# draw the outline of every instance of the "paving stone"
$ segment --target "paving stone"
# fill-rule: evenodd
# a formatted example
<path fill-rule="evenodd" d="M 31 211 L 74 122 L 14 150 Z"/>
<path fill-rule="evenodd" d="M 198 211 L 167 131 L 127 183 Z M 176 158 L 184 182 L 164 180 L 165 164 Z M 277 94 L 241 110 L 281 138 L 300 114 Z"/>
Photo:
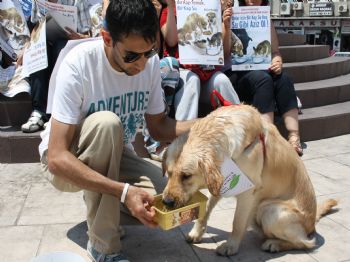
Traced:
<path fill-rule="evenodd" d="M 325 217 L 327 218 L 346 228 L 346 229 L 350 231 L 350 218 L 349 220 L 350 214 L 350 200 L 349 202 L 350 196 L 350 192 L 346 192 L 344 193 L 333 194 L 322 196 L 317 197 L 317 200 L 320 202 L 330 198 L 336 199 L 338 201 L 338 205 L 334 208 L 334 212 L 332 212 Z"/>
<path fill-rule="evenodd" d="M 208 232 L 204 235 L 202 243 L 190 244 L 185 241 L 185 235 L 191 230 L 193 223 L 188 224 L 168 231 L 150 229 L 143 226 L 126 226 L 127 237 L 122 242 L 125 253 L 130 257 L 132 261 L 141 262 L 190 261 L 188 262 L 235 261 L 245 262 L 268 261 L 282 262 L 350 261 L 350 200 L 349 154 L 350 135 L 318 141 L 307 142 L 308 147 L 303 158 L 309 174 L 315 188 L 318 202 L 330 198 L 340 199 L 338 210 L 321 219 L 317 226 L 317 240 L 318 246 L 313 250 L 307 251 L 291 251 L 274 254 L 267 253 L 260 250 L 263 239 L 254 231 L 249 230 L 242 241 L 239 253 L 231 257 L 221 257 L 215 254 L 215 248 L 224 241 L 231 231 L 236 202 L 234 198 L 224 198 L 220 200 L 209 219 Z M 35 256 L 56 251 L 69 251 L 79 254 L 88 261 L 85 250 L 87 241 L 85 217 L 86 213 L 81 193 L 63 193 L 55 190 L 43 177 L 40 172 L 40 164 L 35 164 L 0 164 L 0 261 L 6 261 L 27 262 Z"/>
<path fill-rule="evenodd" d="M 202 240 L 200 243 L 196 243 L 190 244 L 196 254 L 201 262 L 209 262 L 213 261 L 220 262 L 225 262 L 230 261 L 230 259 L 226 257 L 224 257 L 217 255 L 215 251 L 218 245 L 214 240 L 211 233 L 205 233 L 203 236 Z M 185 237 L 186 237 L 191 230 L 194 224 L 195 223 L 190 223 L 180 227 L 181 230 Z M 214 232 L 212 231 L 216 229 L 209 226 L 208 227 L 208 232 Z"/>
<path fill-rule="evenodd" d="M 25 185 L 33 183 L 41 183 L 46 182 L 46 180 L 42 174 L 41 168 L 39 163 L 25 163 L 23 164 L 0 164 L 0 185 L 3 185 L 11 183 L 15 183 L 19 185 Z"/>
<path fill-rule="evenodd" d="M 23 208 L 22 214 L 18 222 L 19 225 L 36 225 L 62 223 L 73 223 L 83 221 L 86 217 L 86 208 L 83 199 L 83 195 L 82 191 L 75 193 L 65 193 L 54 189 L 52 185 L 48 183 L 40 183 L 34 184 L 31 188 Z"/>
<path fill-rule="evenodd" d="M 350 166 L 350 154 L 348 153 L 342 153 L 344 154 L 339 154 L 331 156 L 329 156 L 327 157 L 333 161 L 340 163 L 347 166 Z"/>
<path fill-rule="evenodd" d="M 350 136 L 348 135 L 342 135 L 344 136 L 339 136 L 331 138 L 314 141 L 311 141 L 307 142 L 308 149 L 310 149 L 321 154 L 325 156 L 332 156 L 345 153 L 350 153 L 350 146 L 349 148 L 350 141 Z"/>
<path fill-rule="evenodd" d="M 303 149 L 304 154 L 303 155 L 301 158 L 303 161 L 311 159 L 320 158 L 325 157 L 325 155 L 319 152 L 319 151 L 312 148 L 308 148 L 310 147 L 308 146 L 310 142 L 306 142 L 305 145 L 306 143 L 306 148 Z"/>
<path fill-rule="evenodd" d="M 321 219 L 316 228 L 318 233 L 317 239 L 317 243 L 318 247 L 314 250 L 308 253 L 318 261 L 343 261 L 350 260 L 350 253 L 349 249 L 350 245 L 350 231 L 345 229 L 345 228 L 337 223 L 326 217 Z"/>
<path fill-rule="evenodd" d="M 339 180 L 334 179 L 331 177 L 320 174 L 315 172 L 309 171 L 309 175 L 315 190 L 317 196 L 324 195 L 326 195 L 338 192 L 347 192 L 350 190 L 349 187 L 349 181 L 343 183 L 345 184 L 341 184 Z"/>
<path fill-rule="evenodd" d="M 168 231 L 164 231 L 160 229 L 153 229 L 153 230 L 143 226 L 125 226 L 126 236 L 122 241 L 123 251 L 132 261 L 153 262 L 161 262 L 165 261 L 170 262 L 177 262 L 182 261 L 187 262 L 193 262 L 200 261 L 197 257 L 192 248 L 185 240 L 184 237 L 179 228 L 176 228 Z"/>
<path fill-rule="evenodd" d="M 11 227 L 0 227 L 0 261 L 7 262 L 11 261 L 16 262 L 28 262 L 30 258 L 35 257 L 41 240 L 44 228 L 43 226 L 15 226 Z"/>
<path fill-rule="evenodd" d="M 304 162 L 308 170 L 318 174 L 323 177 L 324 183 L 319 185 L 323 187 L 329 187 L 328 183 L 335 185 L 338 189 L 334 189 L 335 191 L 328 193 L 335 193 L 340 192 L 349 191 L 350 187 L 350 179 L 345 179 L 349 177 L 350 171 L 350 166 L 344 165 L 326 158 L 321 159 L 316 159 L 308 160 Z"/>
<path fill-rule="evenodd" d="M 0 226 L 12 226 L 16 225 L 17 219 L 19 218 L 20 214 L 28 193 L 31 186 L 30 184 L 25 185 L 23 184 L 9 183 L 5 186 L 0 186 Z M 2 177 L 0 175 L 0 180 Z"/>
<path fill-rule="evenodd" d="M 86 250 L 86 246 L 88 238 L 86 233 L 87 227 L 85 222 L 77 224 L 70 224 L 48 225 L 44 226 L 42 238 L 37 254 L 37 256 L 42 255 L 48 253 L 60 251 L 67 251 L 75 253 L 83 257 L 86 261 L 90 260 L 87 255 Z"/>

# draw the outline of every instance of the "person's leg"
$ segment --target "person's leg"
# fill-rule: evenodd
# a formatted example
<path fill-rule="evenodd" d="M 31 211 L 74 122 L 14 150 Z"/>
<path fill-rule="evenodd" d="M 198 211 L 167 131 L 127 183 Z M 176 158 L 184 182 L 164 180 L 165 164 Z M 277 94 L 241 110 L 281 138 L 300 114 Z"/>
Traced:
<path fill-rule="evenodd" d="M 128 148 L 124 148 L 121 162 L 120 171 L 120 181 L 129 183 L 135 186 L 142 188 L 150 194 L 153 195 L 162 193 L 162 192 L 165 187 L 167 180 L 163 175 L 160 166 L 158 166 L 137 156 L 136 153 Z"/>
<path fill-rule="evenodd" d="M 212 75 L 210 79 L 202 84 L 202 91 L 200 96 L 200 100 L 202 103 L 210 105 L 210 97 L 213 90 L 217 90 L 222 96 L 225 100 L 229 101 L 234 104 L 238 104 L 240 103 L 240 99 L 239 99 L 237 94 L 229 79 L 224 73 L 220 72 L 216 72 L 216 73 Z"/>
<path fill-rule="evenodd" d="M 46 108 L 48 89 L 50 74 L 49 69 L 47 68 L 42 70 L 41 70 L 30 75 L 31 96 L 32 98 L 32 106 L 33 110 L 36 110 L 42 113 L 44 118 L 46 115 Z"/>
<path fill-rule="evenodd" d="M 23 124 L 21 128 L 23 132 L 35 132 L 43 128 L 44 128 L 44 123 L 48 121 L 49 117 L 46 113 L 48 91 L 49 87 L 49 82 L 51 74 L 59 54 L 66 44 L 68 40 L 59 40 L 52 45 L 48 44 L 48 67 L 37 72 L 31 74 L 29 78 L 29 82 L 31 87 L 32 107 L 33 111 L 30 117 L 27 122 Z"/>
<path fill-rule="evenodd" d="M 46 123 L 49 117 L 46 114 L 47 97 L 48 93 L 49 77 L 50 77 L 48 68 L 41 70 L 30 75 L 29 79 L 29 83 L 31 92 L 32 106 L 32 112 L 27 122 L 21 126 L 21 130 L 26 133 L 30 133 L 38 131 L 44 128 L 45 121 Z"/>
<path fill-rule="evenodd" d="M 92 169 L 113 180 L 119 180 L 120 162 L 123 150 L 123 128 L 120 119 L 112 112 L 105 111 L 101 112 L 97 112 L 87 117 L 77 132 L 77 137 L 72 146 L 72 150 L 78 158 Z M 84 190 L 84 198 L 87 208 L 87 220 L 89 241 L 93 248 L 99 252 L 107 254 L 119 252 L 121 247 L 119 231 L 120 211 L 120 201 L 116 197 L 87 190 Z"/>
<path fill-rule="evenodd" d="M 299 128 L 298 115 L 298 107 L 295 89 L 292 81 L 289 77 L 282 73 L 282 74 L 275 78 L 275 91 L 276 103 L 278 110 L 281 114 L 283 118 L 286 129 L 288 133 L 288 140 L 289 142 L 297 152 L 300 155 L 304 154 L 300 142 Z"/>
<path fill-rule="evenodd" d="M 185 120 L 189 120 L 194 119 L 198 117 L 198 107 L 199 97 L 201 90 L 201 85 L 199 77 L 194 73 L 188 70 L 184 69 L 180 69 L 180 83 L 181 87 L 175 95 L 174 103 L 175 109 L 175 119 L 180 121 Z"/>
<path fill-rule="evenodd" d="M 257 108 L 262 115 L 265 120 L 271 123 L 275 122 L 274 121 L 274 111 L 275 107 L 274 94 L 274 87 L 272 78 L 270 74 L 265 71 L 252 71 L 245 73 L 239 78 L 238 83 L 236 90 L 239 95 L 243 97 L 242 100 L 247 102 L 251 104 Z"/>

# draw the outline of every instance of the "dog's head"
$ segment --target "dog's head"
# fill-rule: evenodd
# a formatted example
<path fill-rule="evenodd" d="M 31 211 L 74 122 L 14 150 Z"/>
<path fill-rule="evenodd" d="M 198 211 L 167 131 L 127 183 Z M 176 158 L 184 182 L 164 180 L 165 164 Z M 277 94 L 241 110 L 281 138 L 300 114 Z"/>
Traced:
<path fill-rule="evenodd" d="M 163 172 L 165 172 L 168 177 L 168 182 L 163 194 L 163 201 L 167 206 L 177 208 L 183 206 L 191 199 L 192 195 L 202 188 L 208 187 L 212 194 L 218 195 L 223 179 L 217 167 L 219 163 L 214 163 L 215 156 L 207 150 L 202 150 L 201 147 L 197 147 L 192 142 L 188 143 L 188 134 L 179 137 L 169 146 L 163 158 Z"/>
<path fill-rule="evenodd" d="M 207 29 L 207 25 L 208 25 L 207 21 L 204 21 L 206 20 L 202 18 L 199 22 L 199 24 L 198 24 L 201 29 L 206 30 Z"/>
<path fill-rule="evenodd" d="M 262 128 L 260 115 L 256 110 L 249 106 L 242 105 L 234 109 L 234 107 L 224 107 L 215 111 L 208 116 L 196 122 L 188 134 L 180 136 L 169 146 L 167 151 L 163 158 L 163 170 L 168 176 L 168 182 L 163 194 L 163 202 L 168 206 L 177 208 L 185 205 L 199 189 L 207 187 L 212 195 L 217 196 L 219 195 L 224 178 L 221 174 L 221 165 L 226 155 L 234 159 L 239 159 L 242 154 L 257 137 Z"/>
<path fill-rule="evenodd" d="M 216 13 L 214 12 L 210 12 L 206 14 L 207 18 L 209 24 L 216 24 Z"/>

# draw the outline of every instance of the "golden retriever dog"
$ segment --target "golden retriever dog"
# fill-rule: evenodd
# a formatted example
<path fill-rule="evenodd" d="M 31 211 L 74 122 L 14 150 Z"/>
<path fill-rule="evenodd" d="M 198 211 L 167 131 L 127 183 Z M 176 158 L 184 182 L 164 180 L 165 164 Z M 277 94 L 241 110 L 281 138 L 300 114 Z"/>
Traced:
<path fill-rule="evenodd" d="M 289 144 L 279 133 L 275 126 L 264 121 L 256 108 L 246 105 L 222 107 L 195 123 L 188 134 L 180 136 L 169 146 L 163 161 L 163 168 L 169 179 L 163 194 L 163 201 L 166 205 L 176 207 L 184 206 L 199 189 L 207 187 L 211 194 L 206 209 L 206 213 L 203 219 L 198 219 L 188 235 L 188 241 L 199 242 L 204 234 L 210 213 L 220 198 L 220 190 L 224 180 L 220 170 L 221 166 L 225 157 L 232 159 L 247 177 L 251 180 L 255 187 L 237 195 L 237 204 L 233 224 L 233 230 L 227 240 L 216 249 L 217 253 L 224 256 L 229 256 L 237 253 L 241 242 L 249 225 L 253 225 L 260 229 L 266 238 L 262 246 L 264 251 L 276 252 L 294 249 L 308 249 L 315 246 L 315 238 L 311 236 L 315 229 L 316 220 L 327 213 L 337 204 L 336 200 L 330 199 L 321 204 L 317 205 L 314 190 L 303 162 Z"/>

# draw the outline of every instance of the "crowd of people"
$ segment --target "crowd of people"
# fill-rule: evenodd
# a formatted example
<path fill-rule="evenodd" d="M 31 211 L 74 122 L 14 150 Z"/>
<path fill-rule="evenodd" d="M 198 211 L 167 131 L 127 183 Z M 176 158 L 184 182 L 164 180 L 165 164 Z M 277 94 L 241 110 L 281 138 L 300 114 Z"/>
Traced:
<path fill-rule="evenodd" d="M 98 38 L 92 34 L 92 25 L 87 8 L 88 1 L 78 0 L 48 0 L 57 3 L 76 6 L 78 11 L 78 31 L 67 28 L 67 38 L 53 42 L 47 42 L 49 67 L 29 76 L 34 110 L 27 123 L 22 126 L 23 132 L 33 132 L 43 129 L 40 156 L 47 178 L 59 190 L 72 192 L 83 190 L 87 211 L 88 237 L 88 254 L 96 261 L 128 261 L 121 251 L 119 220 L 122 203 L 126 207 L 126 211 L 147 226 L 155 227 L 155 212 L 151 205 L 154 193 L 161 193 L 166 181 L 158 167 L 138 157 L 133 150 L 132 143 L 138 130 L 142 127 L 145 138 L 145 145 L 152 158 L 161 161 L 166 147 L 175 137 L 188 131 L 197 118 L 213 110 L 209 97 L 214 89 L 226 100 L 233 104 L 244 102 L 255 106 L 266 120 L 273 123 L 276 112 L 283 117 L 288 134 L 288 141 L 298 154 L 302 155 L 299 132 L 297 98 L 292 80 L 282 70 L 282 58 L 278 50 L 278 41 L 275 29 L 271 27 L 272 56 L 271 67 L 267 70 L 242 71 L 236 72 L 228 69 L 231 65 L 217 66 L 180 64 L 179 59 L 175 0 L 101 0 L 101 15 L 104 21 Z M 231 21 L 233 1 L 221 0 L 222 18 L 222 33 L 225 61 L 230 62 L 232 40 Z M 268 0 L 239 0 L 239 6 L 268 5 Z M 67 40 L 80 40 L 68 47 Z M 47 111 L 47 99 L 54 102 Z M 32 29 L 36 24 L 29 23 Z"/>

